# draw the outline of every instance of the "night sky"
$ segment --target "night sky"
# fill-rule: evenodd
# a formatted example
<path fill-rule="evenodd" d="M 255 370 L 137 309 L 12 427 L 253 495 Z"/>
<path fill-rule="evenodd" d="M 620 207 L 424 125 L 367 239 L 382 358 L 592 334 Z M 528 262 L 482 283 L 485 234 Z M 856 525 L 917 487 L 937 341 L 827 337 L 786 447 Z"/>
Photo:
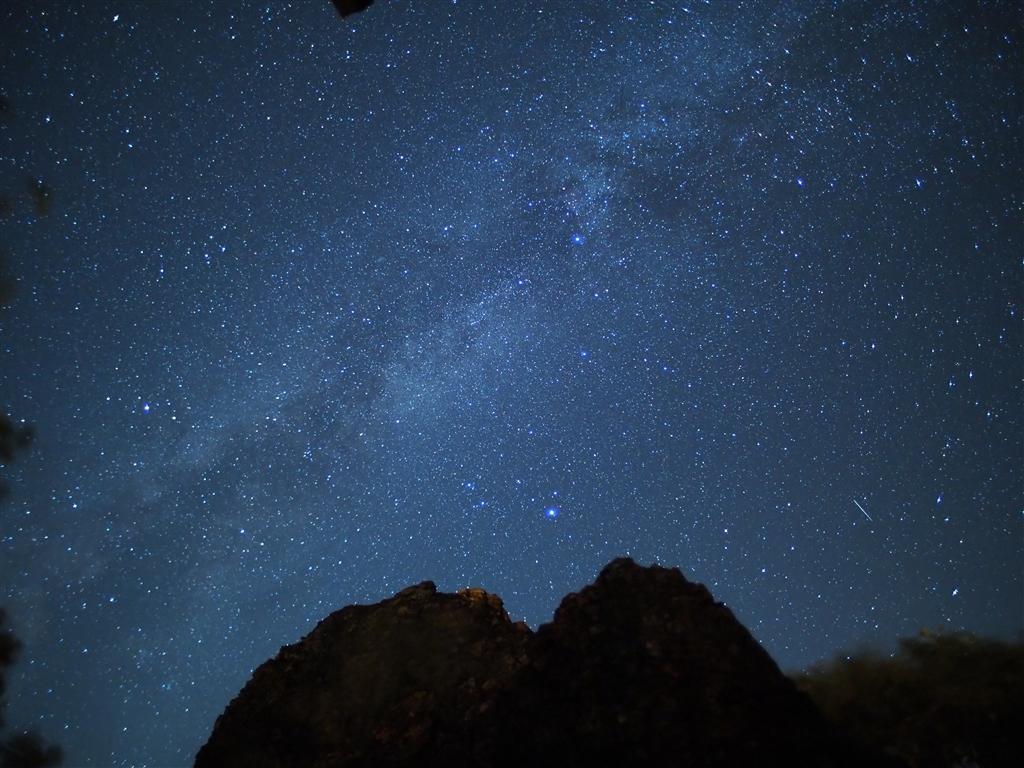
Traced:
<path fill-rule="evenodd" d="M 4 470 L 1 597 L 25 649 L 11 673 L 9 719 L 63 745 L 67 765 L 189 765 L 222 710 L 259 664 L 345 604 L 374 602 L 428 578 L 446 592 L 473 585 L 501 595 L 512 618 L 537 626 L 616 555 L 678 567 L 726 603 L 786 670 L 862 645 L 885 648 L 927 626 L 1013 637 L 1022 629 L 1022 132 L 1022 13 L 1017 2 L 793 2 L 513 3 L 384 0 L 344 21 L 327 0 L 285 3 L 2 3 L 0 81 L 9 104 L 0 131 L 4 191 L 41 178 L 54 192 L 48 217 L 21 203 L 3 225 L 3 246 L 20 289 L 2 324 L 2 406 L 36 427 L 35 445 Z"/>

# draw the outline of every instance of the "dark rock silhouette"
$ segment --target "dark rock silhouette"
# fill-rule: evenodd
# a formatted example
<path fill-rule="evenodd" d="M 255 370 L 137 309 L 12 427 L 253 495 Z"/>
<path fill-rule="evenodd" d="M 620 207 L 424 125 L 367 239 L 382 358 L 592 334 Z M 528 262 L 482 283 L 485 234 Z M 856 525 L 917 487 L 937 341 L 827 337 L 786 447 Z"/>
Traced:
<path fill-rule="evenodd" d="M 520 766 L 524 764 L 571 766 L 891 766 L 884 756 L 861 752 L 829 723 L 726 608 L 715 602 L 705 586 L 688 582 L 677 569 L 639 566 L 628 558 L 609 563 L 594 584 L 564 598 L 552 621 L 533 633 L 522 623 L 513 624 L 496 596 L 475 589 L 453 594 L 437 593 L 431 581 L 407 589 L 374 606 L 349 606 L 323 620 L 307 637 L 262 665 L 217 721 L 209 741 L 197 754 L 196 768 L 307 766 Z"/>
<path fill-rule="evenodd" d="M 342 18 L 345 18 L 353 14 L 361 12 L 367 9 L 372 4 L 374 0 L 332 0 L 332 3 Z"/>
<path fill-rule="evenodd" d="M 527 662 L 526 644 L 531 632 L 524 623 L 512 624 L 499 598 L 480 590 L 464 590 L 457 594 L 437 593 L 433 582 L 424 582 L 375 605 L 347 607 L 330 615 L 298 644 L 283 647 L 278 655 L 258 668 L 249 682 L 218 719 L 210 740 L 197 755 L 196 766 L 262 768 L 271 766 L 472 765 L 472 715 Z"/>

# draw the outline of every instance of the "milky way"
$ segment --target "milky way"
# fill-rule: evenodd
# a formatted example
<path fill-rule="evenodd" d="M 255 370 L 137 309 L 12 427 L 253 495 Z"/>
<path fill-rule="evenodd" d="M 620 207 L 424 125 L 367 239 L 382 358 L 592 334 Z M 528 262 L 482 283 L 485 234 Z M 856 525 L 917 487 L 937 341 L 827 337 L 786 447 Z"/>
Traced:
<path fill-rule="evenodd" d="M 1015 3 L 661 3 L 608 11 L 598 4 L 385 2 L 343 21 L 327 0 L 286 4 L 3 4 L 0 64 L 8 108 L 1 131 L 4 192 L 40 177 L 54 192 L 48 217 L 18 206 L 4 224 L 4 249 L 21 288 L 3 323 L 3 407 L 36 427 L 35 446 L 4 471 L 2 598 L 26 651 L 11 672 L 9 719 L 63 745 L 69 765 L 187 765 L 252 669 L 344 604 L 376 601 L 427 578 L 446 591 L 474 585 L 502 595 L 511 616 L 537 626 L 616 555 L 677 567 L 723 600 L 784 668 L 798 668 L 863 643 L 885 647 L 926 625 L 1008 636 L 1021 630 L 1020 257 L 1022 246 L 1021 12 Z"/>

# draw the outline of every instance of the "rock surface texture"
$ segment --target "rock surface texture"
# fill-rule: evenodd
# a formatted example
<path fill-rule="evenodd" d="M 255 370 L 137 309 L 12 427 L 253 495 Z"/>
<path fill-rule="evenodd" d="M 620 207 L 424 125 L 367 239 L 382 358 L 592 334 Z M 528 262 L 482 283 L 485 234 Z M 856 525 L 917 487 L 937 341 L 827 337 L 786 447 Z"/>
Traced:
<path fill-rule="evenodd" d="M 437 593 L 433 582 L 423 582 L 373 606 L 349 606 L 330 615 L 299 643 L 282 648 L 276 657 L 263 664 L 216 722 L 212 736 L 198 754 L 195 765 L 211 768 L 268 768 L 308 766 L 472 765 L 472 715 L 527 662 L 526 645 L 532 631 L 523 623 L 512 624 L 498 597 L 476 589 L 453 594 Z"/>
<path fill-rule="evenodd" d="M 349 606 L 329 616 L 305 638 L 263 665 L 218 719 L 210 739 L 196 757 L 196 768 L 326 768 L 364 766 L 620 766 L 681 767 L 891 765 L 882 756 L 864 754 L 836 731 L 786 676 L 726 607 L 715 602 L 705 586 L 688 582 L 677 569 L 643 568 L 627 558 L 609 563 L 594 584 L 564 598 L 553 620 L 535 633 L 508 618 L 500 599 L 481 590 L 440 593 L 427 581 L 373 606 Z"/>

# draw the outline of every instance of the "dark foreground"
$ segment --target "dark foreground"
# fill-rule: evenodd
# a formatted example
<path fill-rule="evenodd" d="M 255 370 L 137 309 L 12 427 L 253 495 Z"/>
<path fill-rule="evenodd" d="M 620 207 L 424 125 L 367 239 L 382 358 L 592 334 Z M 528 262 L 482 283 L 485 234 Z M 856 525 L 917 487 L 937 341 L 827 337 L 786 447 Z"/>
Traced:
<path fill-rule="evenodd" d="M 509 766 L 526 764 L 572 766 L 839 766 L 890 765 L 885 757 L 859 749 L 825 719 L 806 694 L 798 690 L 725 606 L 715 602 L 705 586 L 688 582 L 677 569 L 643 568 L 626 558 L 609 563 L 594 584 L 564 598 L 552 621 L 534 633 L 524 624 L 511 622 L 498 597 L 477 589 L 441 594 L 428 581 L 373 606 L 349 606 L 327 617 L 305 638 L 262 665 L 218 719 L 210 739 L 197 755 L 196 768 L 310 766 Z"/>

